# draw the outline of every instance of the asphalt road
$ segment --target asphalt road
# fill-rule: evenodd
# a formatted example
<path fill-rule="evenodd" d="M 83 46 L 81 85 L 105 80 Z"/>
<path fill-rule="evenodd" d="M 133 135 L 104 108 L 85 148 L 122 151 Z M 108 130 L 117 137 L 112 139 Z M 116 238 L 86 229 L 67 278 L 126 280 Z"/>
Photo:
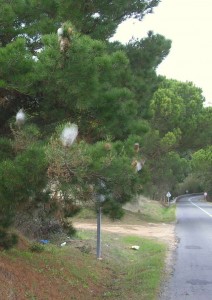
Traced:
<path fill-rule="evenodd" d="M 187 197 L 180 200 L 177 204 L 177 213 L 176 236 L 178 240 L 178 244 L 173 261 L 173 273 L 170 278 L 166 283 L 164 291 L 160 300 L 212 300 L 212 204 L 201 201 L 202 196 L 197 197 Z"/>

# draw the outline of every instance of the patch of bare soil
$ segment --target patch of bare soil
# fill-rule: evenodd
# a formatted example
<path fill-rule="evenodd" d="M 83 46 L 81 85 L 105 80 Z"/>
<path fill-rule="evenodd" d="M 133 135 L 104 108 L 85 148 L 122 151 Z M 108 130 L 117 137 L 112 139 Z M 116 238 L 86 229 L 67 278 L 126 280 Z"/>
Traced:
<path fill-rule="evenodd" d="M 102 223 L 101 228 L 101 230 L 108 232 L 129 235 L 137 235 L 141 237 L 146 237 L 159 240 L 166 243 L 168 245 L 175 244 L 175 237 L 174 230 L 175 226 L 174 224 L 156 223 L 148 223 L 142 222 L 142 224 L 138 224 L 134 225 L 130 224 L 117 222 L 113 222 L 112 224 L 106 223 L 107 224 Z M 74 227 L 78 229 L 96 230 L 96 222 L 87 220 L 85 223 L 85 221 L 81 222 L 77 221 L 73 223 Z"/>

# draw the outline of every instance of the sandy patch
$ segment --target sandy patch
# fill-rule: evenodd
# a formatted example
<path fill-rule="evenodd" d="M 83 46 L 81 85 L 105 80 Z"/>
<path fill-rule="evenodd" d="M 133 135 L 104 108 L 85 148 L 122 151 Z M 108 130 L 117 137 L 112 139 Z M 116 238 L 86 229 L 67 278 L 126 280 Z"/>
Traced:
<path fill-rule="evenodd" d="M 175 243 L 175 236 L 174 231 L 175 225 L 173 224 L 169 224 L 161 223 L 163 224 L 151 223 L 147 223 L 144 225 L 145 224 L 140 225 L 116 224 L 102 224 L 101 226 L 101 230 L 103 231 L 122 234 L 131 235 L 137 235 L 141 237 L 143 237 L 154 238 L 162 241 L 169 245 Z M 82 222 L 74 222 L 74 227 L 78 229 L 81 229 L 96 230 L 97 225 L 94 223 Z"/>

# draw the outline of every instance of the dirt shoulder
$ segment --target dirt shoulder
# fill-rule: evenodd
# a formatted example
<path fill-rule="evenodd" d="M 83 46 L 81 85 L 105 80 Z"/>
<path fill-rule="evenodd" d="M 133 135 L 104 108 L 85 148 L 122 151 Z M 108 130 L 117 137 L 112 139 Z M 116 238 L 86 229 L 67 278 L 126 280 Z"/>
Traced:
<path fill-rule="evenodd" d="M 148 223 L 142 222 L 142 224 L 138 224 L 134 225 L 130 224 L 117 222 L 113 222 L 112 224 L 102 222 L 101 230 L 103 231 L 120 234 L 131 235 L 137 235 L 141 237 L 145 237 L 159 240 L 165 243 L 170 246 L 175 244 L 175 232 L 174 234 L 175 225 L 173 224 L 159 223 Z M 74 227 L 78 229 L 96 230 L 96 224 L 94 221 L 84 220 L 83 222 L 77 221 L 73 223 Z"/>
<path fill-rule="evenodd" d="M 162 212 L 163 210 L 162 205 L 158 202 L 143 197 L 139 197 L 131 203 L 127 203 L 124 207 L 125 211 L 124 217 L 120 220 L 112 221 L 108 218 L 102 214 L 102 221 L 101 230 L 103 231 L 120 234 L 129 235 L 135 235 L 139 236 L 158 240 L 163 242 L 172 248 L 175 243 L 175 222 L 157 221 L 155 220 L 163 220 Z M 72 220 L 73 224 L 76 229 L 83 229 L 96 230 L 97 224 L 96 218 L 95 214 L 86 218 L 85 214 L 82 218 L 77 218 Z M 148 221 L 151 219 L 156 221 Z"/>

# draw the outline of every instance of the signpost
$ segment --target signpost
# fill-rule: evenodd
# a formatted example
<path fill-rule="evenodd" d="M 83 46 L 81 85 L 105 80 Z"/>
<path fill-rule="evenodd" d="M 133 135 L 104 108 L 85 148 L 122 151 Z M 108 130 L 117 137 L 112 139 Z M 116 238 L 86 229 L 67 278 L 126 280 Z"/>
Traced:
<path fill-rule="evenodd" d="M 171 197 L 171 193 L 169 192 L 167 192 L 166 196 L 168 200 L 167 199 L 168 202 L 168 206 L 170 201 L 169 198 Z"/>
<path fill-rule="evenodd" d="M 105 195 L 101 195 L 103 194 L 99 195 L 98 200 L 98 206 L 97 223 L 97 259 L 101 260 L 101 218 L 102 210 L 102 206 L 101 206 L 102 204 L 105 200 Z"/>

